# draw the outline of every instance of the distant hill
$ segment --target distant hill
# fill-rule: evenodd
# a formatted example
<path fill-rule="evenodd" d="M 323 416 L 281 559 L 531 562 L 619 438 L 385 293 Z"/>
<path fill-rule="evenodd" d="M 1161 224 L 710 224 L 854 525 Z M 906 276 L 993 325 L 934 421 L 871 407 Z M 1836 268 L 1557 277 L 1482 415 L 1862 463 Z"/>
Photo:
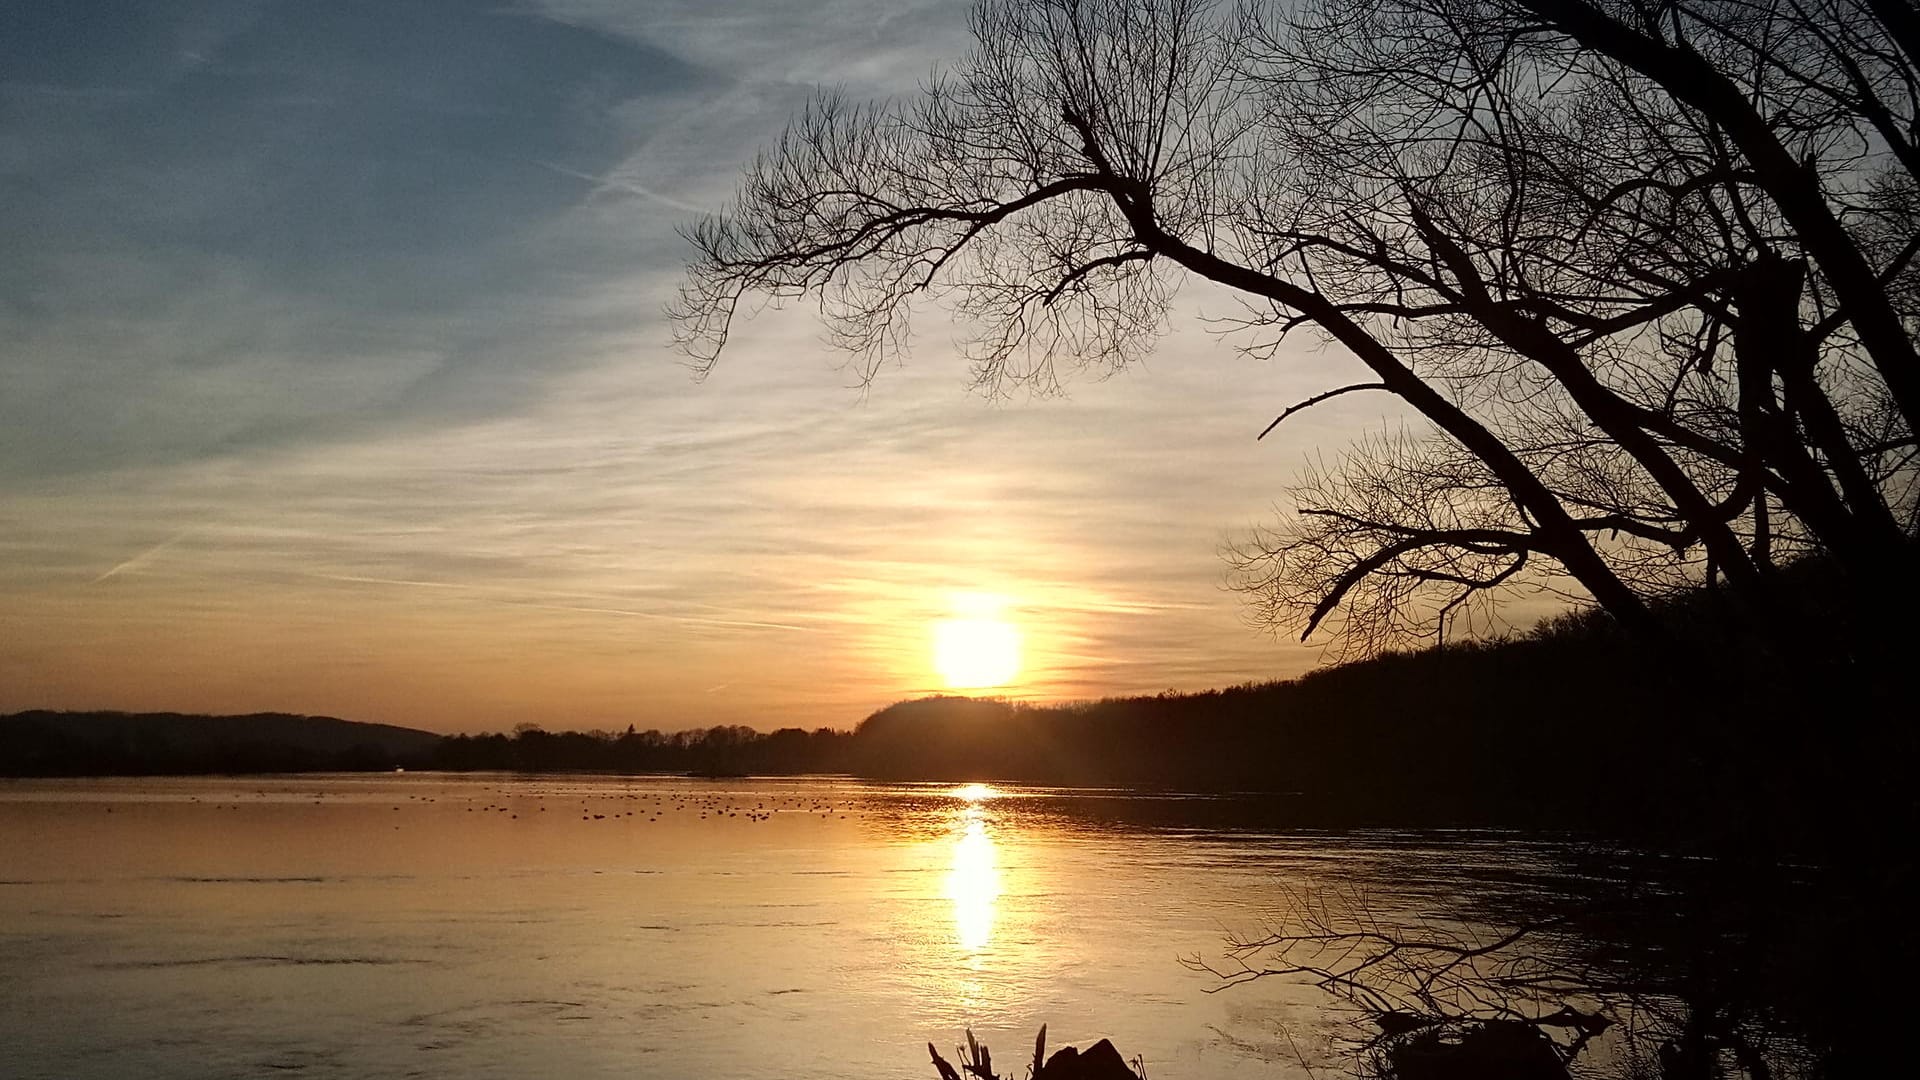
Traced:
<path fill-rule="evenodd" d="M 427 764 L 441 737 L 435 733 L 390 725 L 354 722 L 337 718 L 274 713 L 221 716 L 165 713 L 73 712 L 34 710 L 0 717 L 0 776 L 153 775 L 228 772 L 366 771 Z"/>
<path fill-rule="evenodd" d="M 715 727 L 695 730 L 543 731 L 448 736 L 322 717 L 33 712 L 0 718 L 0 775 L 85 775 L 407 769 L 688 773 L 711 776 L 837 773 L 884 780 L 1007 781 L 1049 785 L 1264 793 L 1300 824 L 1457 824 L 1589 827 L 1663 834 L 1699 823 L 1735 836 L 1875 836 L 1920 814 L 1911 778 L 1920 770 L 1920 728 L 1908 722 L 1913 694 L 1910 657 L 1920 651 L 1920 621 L 1894 627 L 1853 625 L 1826 600 L 1835 594 L 1817 563 L 1803 562 L 1779 571 L 1774 587 L 1792 591 L 1808 615 L 1804 649 L 1783 649 L 1721 591 L 1700 588 L 1657 604 L 1667 638 L 1655 649 L 1626 635 L 1600 612 L 1568 615 L 1507 641 L 1461 643 L 1325 668 L 1287 682 L 1052 705 L 942 697 L 896 703 L 868 716 L 854 731 Z"/>

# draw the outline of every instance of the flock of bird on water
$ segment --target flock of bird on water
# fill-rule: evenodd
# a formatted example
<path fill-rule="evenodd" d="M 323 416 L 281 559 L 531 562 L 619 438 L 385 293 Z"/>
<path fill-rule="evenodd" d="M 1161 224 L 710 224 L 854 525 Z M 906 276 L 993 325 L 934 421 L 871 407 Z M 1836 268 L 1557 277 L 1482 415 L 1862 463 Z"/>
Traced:
<path fill-rule="evenodd" d="M 816 799 L 776 798 L 771 808 L 763 798 L 747 809 L 744 800 L 737 804 L 718 795 L 688 796 L 653 796 L 645 821 L 656 822 L 660 814 L 688 810 L 698 811 L 698 819 L 736 818 L 743 815 L 751 821 L 768 821 L 776 812 L 804 812 L 830 818 L 838 807 Z M 601 820 L 637 817 L 640 812 L 635 810 L 616 811 L 609 814 L 593 813 L 590 802 L 581 803 L 581 820 Z M 507 806 L 492 803 L 478 808 L 479 812 L 507 813 L 516 820 L 520 815 Z M 644 799 L 639 793 L 615 797 L 614 801 L 638 802 Z M 536 809 L 546 813 L 547 807 L 543 805 Z M 535 795 L 535 800 L 545 800 L 545 796 Z M 476 808 L 469 806 L 466 812 L 474 812 Z"/>
<path fill-rule="evenodd" d="M 613 803 L 640 802 L 649 804 L 639 809 L 611 810 L 606 813 L 595 813 L 591 800 L 583 800 L 580 805 L 582 822 L 639 818 L 644 813 L 646 822 L 657 822 L 661 814 L 688 811 L 696 812 L 700 820 L 746 817 L 748 821 L 770 821 L 776 813 L 804 813 L 825 818 L 846 818 L 844 808 L 819 799 L 799 796 L 756 800 L 750 808 L 743 797 L 738 800 L 718 794 L 651 794 L 627 793 L 605 800 Z M 466 806 L 464 812 L 503 813 L 516 820 L 522 815 L 512 807 L 498 802 L 490 802 L 483 806 Z M 418 804 L 436 803 L 437 797 L 408 794 L 407 799 Z M 212 803 L 212 809 L 240 809 L 240 803 Z M 542 794 L 520 796 L 543 804 L 550 796 Z M 327 801 L 321 795 L 311 799 L 315 806 Z M 264 800 L 269 793 L 261 789 L 253 793 Z M 537 812 L 546 813 L 549 806 L 538 805 Z M 401 811 L 402 805 L 393 805 L 392 811 Z M 193 796 L 189 802 L 200 803 L 201 799 Z M 564 797 L 556 795 L 553 799 L 558 801 Z"/>

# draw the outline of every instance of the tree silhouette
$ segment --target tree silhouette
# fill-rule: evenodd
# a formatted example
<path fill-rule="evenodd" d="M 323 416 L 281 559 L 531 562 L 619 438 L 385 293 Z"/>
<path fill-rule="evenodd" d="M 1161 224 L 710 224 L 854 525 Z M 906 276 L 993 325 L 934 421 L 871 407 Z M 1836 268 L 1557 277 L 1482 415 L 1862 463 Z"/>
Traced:
<path fill-rule="evenodd" d="M 1912 12 L 1897 1 L 1330 0 L 1224 7 L 1198 0 L 983 0 L 973 9 L 974 51 L 909 101 L 867 106 L 822 93 L 748 170 L 734 206 L 688 230 L 697 251 L 673 314 L 679 343 L 703 372 L 720 358 L 737 315 L 759 303 L 810 297 L 864 375 L 904 348 L 914 306 L 929 299 L 957 309 L 980 387 L 1053 391 L 1072 370 L 1122 368 L 1155 344 L 1183 276 L 1205 278 L 1242 298 L 1238 345 L 1258 352 L 1303 329 L 1343 346 L 1372 372 L 1368 381 L 1328 388 L 1279 415 L 1357 391 L 1393 394 L 1431 426 L 1369 439 L 1295 488 L 1299 517 L 1237 549 L 1234 560 L 1262 618 L 1310 632 L 1332 617 L 1363 652 L 1482 613 L 1498 591 L 1523 586 L 1585 593 L 1633 632 L 1661 637 L 1647 600 L 1702 581 L 1723 583 L 1752 611 L 1789 626 L 1774 567 L 1809 551 L 1828 557 L 1862 609 L 1908 594 L 1916 504 L 1915 254 L 1920 251 L 1920 72 Z"/>
<path fill-rule="evenodd" d="M 1277 23 L 1249 15 L 1242 33 L 1261 42 L 1250 76 L 1302 171 L 1278 192 L 1290 219 L 1269 257 L 1296 264 L 1352 310 L 1383 321 L 1428 377 L 1453 385 L 1588 528 L 1606 531 L 1608 563 L 1643 596 L 1721 578 L 1761 611 L 1778 605 L 1769 577 L 1779 559 L 1819 549 L 1875 590 L 1911 560 L 1908 535 L 1895 514 L 1913 515 L 1911 416 L 1896 392 L 1912 356 L 1865 348 L 1783 189 L 1726 136 L 1737 103 L 1650 68 L 1634 50 L 1658 38 L 1703 65 L 1696 46 L 1748 79 L 1747 97 L 1772 103 L 1770 137 L 1789 146 L 1877 254 L 1888 282 L 1904 272 L 1915 230 L 1895 191 L 1912 183 L 1893 151 L 1877 152 L 1844 110 L 1807 107 L 1808 87 L 1821 88 L 1832 32 L 1864 39 L 1878 23 L 1862 9 L 1703 4 L 1605 8 L 1579 3 L 1443 4 L 1332 2 Z M 1442 628 L 1448 614 L 1522 566 L 1528 529 L 1495 500 L 1468 500 L 1502 535 L 1350 510 L 1394 502 L 1431 505 L 1434 474 L 1458 476 L 1450 501 L 1488 486 L 1443 443 L 1362 448 L 1334 472 L 1309 475 L 1301 508 L 1323 519 L 1242 548 L 1239 561 L 1270 620 L 1307 610 L 1309 628 L 1330 612 L 1325 601 L 1359 589 L 1347 612 L 1368 641 L 1404 628 L 1399 608 L 1419 593 L 1436 594 Z M 1763 54 L 1700 45 L 1736 14 L 1777 48 Z M 1499 573 L 1459 574 L 1451 568 L 1499 558 Z M 1907 65 L 1889 53 L 1887 76 Z"/>

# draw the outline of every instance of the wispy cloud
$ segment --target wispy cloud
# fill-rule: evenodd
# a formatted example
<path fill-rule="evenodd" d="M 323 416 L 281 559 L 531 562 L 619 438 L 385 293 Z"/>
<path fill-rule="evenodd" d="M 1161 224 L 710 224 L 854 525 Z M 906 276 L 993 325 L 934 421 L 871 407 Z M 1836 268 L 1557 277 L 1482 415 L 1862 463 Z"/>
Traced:
<path fill-rule="evenodd" d="M 1253 442 L 1278 408 L 1337 381 L 1342 357 L 1299 352 L 1261 364 L 1185 330 L 1149 365 L 1053 401 L 992 404 L 966 391 L 966 367 L 930 317 L 918 356 L 862 394 L 851 392 L 806 311 L 773 312 L 742 325 L 720 370 L 696 385 L 669 351 L 659 311 L 686 253 L 668 226 L 725 200 L 741 163 L 815 81 L 847 82 L 858 94 L 902 91 L 964 42 L 959 6 L 854 0 L 803 10 L 759 0 L 552 0 L 549 19 L 507 18 L 468 4 L 262 7 L 245 18 L 187 1 L 159 6 L 142 32 L 77 43 L 49 29 L 0 43 L 0 104 L 19 101 L 3 145 L 22 200 L 0 214 L 0 368 L 0 610 L 1 708 L 70 704 L 202 709 L 296 708 L 447 727 L 505 726 L 532 717 L 623 724 L 643 702 L 651 726 L 739 723 L 847 724 L 886 702 L 934 687 L 927 634 L 955 590 L 1002 594 L 1028 645 L 1022 694 L 1050 698 L 1211 686 L 1303 670 L 1315 654 L 1249 633 L 1215 556 L 1222 533 L 1261 519 L 1305 448 L 1379 419 L 1377 404 L 1339 400 Z M 425 40 L 445 62 L 417 64 Z"/>
<path fill-rule="evenodd" d="M 489 601 L 521 608 L 609 615 L 697 625 L 804 632 L 816 632 L 818 627 L 782 622 L 740 618 L 734 619 L 635 609 L 630 607 L 542 602 L 510 589 L 460 583 L 310 572 L 312 577 L 345 583 L 453 590 L 484 595 Z"/>

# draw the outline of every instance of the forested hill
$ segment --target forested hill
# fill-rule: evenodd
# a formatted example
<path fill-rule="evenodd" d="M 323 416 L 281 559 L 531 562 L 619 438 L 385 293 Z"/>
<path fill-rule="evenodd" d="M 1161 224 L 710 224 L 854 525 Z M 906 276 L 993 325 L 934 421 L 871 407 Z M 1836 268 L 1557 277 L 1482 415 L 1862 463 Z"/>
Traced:
<path fill-rule="evenodd" d="M 852 741 L 856 772 L 879 778 L 997 779 L 1080 786 L 1133 786 L 1282 793 L 1301 821 L 1580 822 L 1598 808 L 1692 799 L 1704 774 L 1700 751 L 1721 738 L 1703 722 L 1676 724 L 1692 711 L 1604 649 L 1561 641 L 1530 641 L 1395 655 L 1325 670 L 1288 682 L 1050 707 L 940 698 L 900 703 L 869 717 Z"/>
<path fill-rule="evenodd" d="M 1816 573 L 1789 578 L 1819 635 L 1770 633 L 1706 589 L 1662 605 L 1667 638 L 1658 649 L 1624 636 L 1603 614 L 1568 616 L 1519 639 L 1393 655 L 1327 668 L 1295 680 L 1212 691 L 1053 705 L 941 697 L 897 703 L 869 716 L 852 731 L 722 727 L 662 732 L 637 705 L 635 724 L 620 732 L 550 732 L 527 726 L 510 734 L 440 736 L 406 728 L 279 714 L 231 717 L 35 712 L 0 718 L 0 776 L 438 768 L 452 770 L 667 772 L 717 775 L 839 773 L 889 780 L 974 781 L 1273 793 L 1299 822 L 1659 824 L 1695 816 L 1790 832 L 1843 808 L 1869 801 L 1905 821 L 1917 738 L 1910 714 L 1915 629 L 1857 625 L 1819 604 L 1828 593 Z"/>
<path fill-rule="evenodd" d="M 1659 604 L 1664 637 L 1656 644 L 1629 637 L 1601 612 L 1570 615 L 1509 641 L 1452 645 L 1325 668 L 1298 679 L 1212 691 L 1050 705 L 944 696 L 901 702 L 870 715 L 852 732 L 789 729 L 768 734 L 734 726 L 687 732 L 550 733 L 448 737 L 435 754 L 441 768 L 667 770 L 727 774 L 839 772 L 887 780 L 977 781 L 1271 793 L 1297 823 L 1589 825 L 1661 829 L 1692 818 L 1774 835 L 1820 826 L 1823 816 L 1905 811 L 1917 730 L 1908 721 L 1915 630 L 1854 624 L 1830 603 L 1822 566 L 1808 563 L 1779 574 L 1817 635 L 1755 621 L 1721 590 L 1695 590 Z"/>
<path fill-rule="evenodd" d="M 389 769 L 428 763 L 441 735 L 393 725 L 363 723 L 328 717 L 269 713 L 217 716 L 171 713 L 71 712 L 37 710 L 0 717 L 0 775 L 29 776 L 203 773 Z"/>

